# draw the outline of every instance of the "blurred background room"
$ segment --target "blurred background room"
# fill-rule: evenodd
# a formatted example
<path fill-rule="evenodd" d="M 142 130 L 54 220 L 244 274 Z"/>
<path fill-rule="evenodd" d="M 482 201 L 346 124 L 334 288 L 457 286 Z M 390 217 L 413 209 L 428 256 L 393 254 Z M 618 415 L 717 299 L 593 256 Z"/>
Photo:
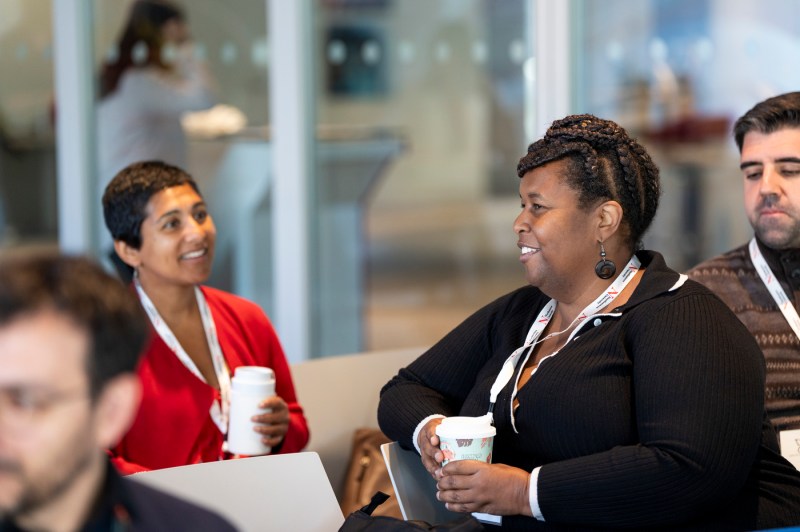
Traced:
<path fill-rule="evenodd" d="M 746 241 L 751 234 L 743 212 L 737 152 L 730 135 L 732 120 L 764 97 L 800 88 L 799 2 L 792 0 L 297 0 L 187 0 L 181 3 L 189 36 L 181 49 L 160 52 L 170 73 L 178 72 L 180 53 L 204 68 L 214 101 L 182 116 L 187 168 L 204 192 L 219 233 L 213 284 L 258 302 L 273 319 L 291 361 L 368 351 L 430 345 L 480 306 L 524 283 L 512 224 L 519 208 L 515 163 L 553 118 L 584 111 L 618 121 L 647 146 L 663 173 L 662 206 L 644 245 L 664 252 L 670 265 L 680 270 Z M 0 243 L 3 247 L 52 246 L 106 256 L 98 192 L 103 182 L 98 147 L 108 128 L 98 127 L 101 64 L 119 56 L 118 42 L 132 0 L 0 0 Z"/>

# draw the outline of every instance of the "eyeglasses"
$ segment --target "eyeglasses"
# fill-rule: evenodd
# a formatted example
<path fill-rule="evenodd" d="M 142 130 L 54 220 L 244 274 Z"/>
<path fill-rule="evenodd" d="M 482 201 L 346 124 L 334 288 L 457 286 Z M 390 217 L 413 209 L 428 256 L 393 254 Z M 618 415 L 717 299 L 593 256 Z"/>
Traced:
<path fill-rule="evenodd" d="M 89 399 L 88 390 L 56 391 L 22 387 L 0 388 L 0 426 L 4 426 L 10 430 L 26 430 L 32 427 L 54 409 L 72 401 Z"/>

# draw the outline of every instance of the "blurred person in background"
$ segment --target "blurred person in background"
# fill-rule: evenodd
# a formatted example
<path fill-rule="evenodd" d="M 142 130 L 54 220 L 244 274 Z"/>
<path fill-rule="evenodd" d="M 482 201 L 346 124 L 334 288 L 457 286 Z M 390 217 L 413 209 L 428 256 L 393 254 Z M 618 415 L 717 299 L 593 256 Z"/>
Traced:
<path fill-rule="evenodd" d="M 121 478 L 110 464 L 105 450 L 119 441 L 134 419 L 140 399 L 140 384 L 134 371 L 147 337 L 146 318 L 132 292 L 89 259 L 47 252 L 4 258 L 0 264 L 0 532 L 24 530 L 55 532 L 145 530 L 228 531 L 234 528 L 217 515 L 142 484 Z"/>
<path fill-rule="evenodd" d="M 186 168 L 187 140 L 180 121 L 184 113 L 211 108 L 215 102 L 213 83 L 204 63 L 197 58 L 192 43 L 185 13 L 178 5 L 167 0 L 135 0 L 131 5 L 129 15 L 115 48 L 101 69 L 99 83 L 98 140 L 100 194 L 114 175 L 123 168 L 134 162 L 145 160 L 161 160 L 182 168 Z"/>

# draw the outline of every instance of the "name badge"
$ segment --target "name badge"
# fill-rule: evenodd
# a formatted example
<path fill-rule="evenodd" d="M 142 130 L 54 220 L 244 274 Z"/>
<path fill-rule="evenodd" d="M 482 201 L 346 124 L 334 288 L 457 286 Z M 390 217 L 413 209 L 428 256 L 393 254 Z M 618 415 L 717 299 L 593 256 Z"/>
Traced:
<path fill-rule="evenodd" d="M 781 455 L 794 465 L 798 469 L 800 470 L 800 429 L 793 429 L 780 431 L 779 435 L 780 441 Z"/>

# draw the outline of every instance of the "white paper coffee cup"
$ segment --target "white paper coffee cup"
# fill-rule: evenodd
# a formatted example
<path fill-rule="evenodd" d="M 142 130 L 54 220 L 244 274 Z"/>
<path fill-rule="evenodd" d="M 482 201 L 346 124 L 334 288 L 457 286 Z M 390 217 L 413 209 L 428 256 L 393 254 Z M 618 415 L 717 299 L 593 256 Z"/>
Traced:
<path fill-rule="evenodd" d="M 491 425 L 491 415 L 475 417 L 459 416 L 445 418 L 436 428 L 436 433 L 440 441 L 439 447 L 444 456 L 442 466 L 453 460 L 477 460 L 491 464 L 493 441 L 496 434 L 496 428 Z"/>
<path fill-rule="evenodd" d="M 261 434 L 254 431 L 255 423 L 251 420 L 252 416 L 270 412 L 270 409 L 259 408 L 259 404 L 265 399 L 275 395 L 275 379 L 273 370 L 269 368 L 256 366 L 241 366 L 236 369 L 231 381 L 231 392 L 228 437 L 228 451 L 234 454 L 251 455 L 263 455 L 271 452 L 271 447 L 263 443 Z"/>

